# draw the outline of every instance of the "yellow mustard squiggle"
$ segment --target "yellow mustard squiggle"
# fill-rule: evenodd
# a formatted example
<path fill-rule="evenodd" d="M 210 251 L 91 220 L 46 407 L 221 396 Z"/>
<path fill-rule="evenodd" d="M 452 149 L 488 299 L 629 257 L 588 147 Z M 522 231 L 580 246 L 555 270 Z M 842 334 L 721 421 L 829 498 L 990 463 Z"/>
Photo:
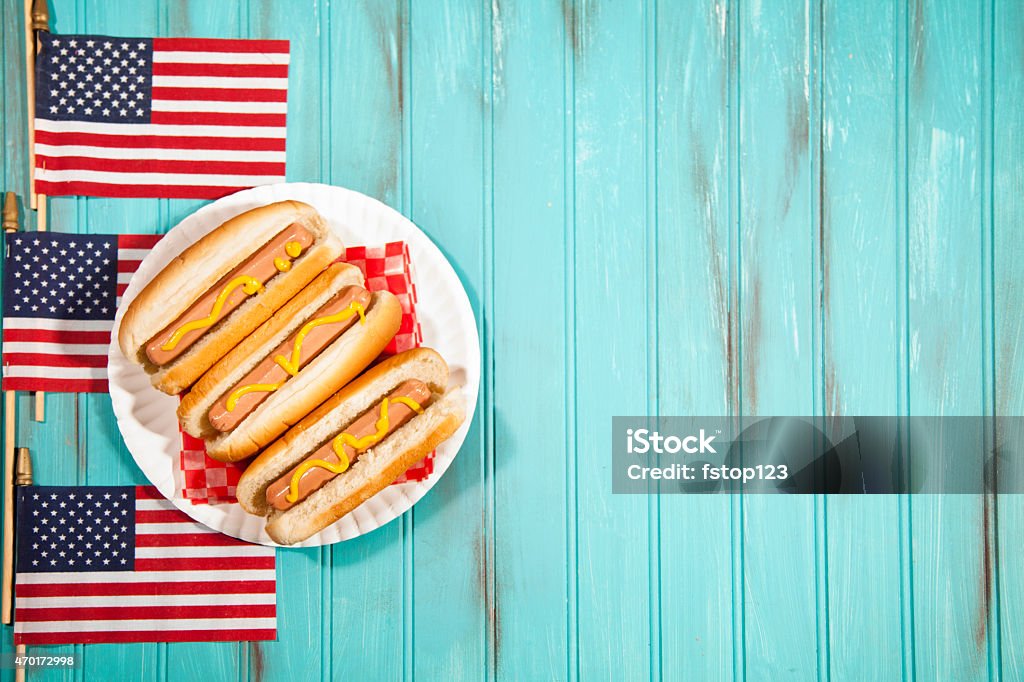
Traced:
<path fill-rule="evenodd" d="M 364 309 L 358 302 L 352 302 L 345 310 L 333 315 L 315 319 L 303 326 L 296 338 L 291 361 L 281 355 L 275 356 L 275 362 L 291 376 L 297 375 L 299 367 L 299 361 L 301 353 L 301 345 L 306 335 L 314 328 L 321 325 L 336 322 L 341 322 L 358 313 L 361 319 L 361 323 L 365 323 Z M 280 388 L 284 381 L 272 384 L 253 384 L 240 387 L 234 391 L 228 396 L 225 405 L 228 412 L 234 411 L 240 398 L 248 393 L 257 392 L 273 392 Z"/>
<path fill-rule="evenodd" d="M 361 324 L 365 324 L 366 320 L 364 307 L 354 300 L 347 308 L 335 314 L 311 320 L 303 326 L 296 336 L 290 360 L 282 355 L 275 356 L 275 362 L 290 375 L 294 376 L 298 374 L 302 343 L 309 332 L 316 327 L 327 324 L 342 322 L 357 314 L 359 315 Z"/>
<path fill-rule="evenodd" d="M 272 392 L 281 387 L 281 382 L 274 384 L 253 384 L 241 387 L 230 394 L 226 401 L 226 408 L 228 412 L 233 411 L 237 405 L 238 400 L 245 395 L 252 392 Z"/>
<path fill-rule="evenodd" d="M 246 294 L 251 295 L 263 292 L 264 288 L 259 280 L 250 276 L 244 275 L 231 280 L 216 298 L 213 308 L 209 316 L 200 320 L 196 320 L 186 323 L 176 330 L 167 341 L 160 348 L 165 351 L 172 351 L 188 332 L 204 328 L 212 325 L 217 321 L 228 297 L 237 288 L 241 286 Z"/>
<path fill-rule="evenodd" d="M 350 461 L 343 446 L 348 445 L 357 451 L 362 451 L 381 440 L 387 432 L 390 425 L 388 412 L 389 402 L 403 403 L 419 414 L 423 414 L 423 409 L 420 404 L 408 397 L 398 397 L 396 398 L 384 398 L 381 404 L 381 415 L 375 424 L 377 432 L 358 439 L 350 434 L 342 432 L 332 441 L 332 447 L 340 461 L 336 464 L 320 459 L 311 460 L 301 464 L 292 475 L 286 499 L 289 503 L 295 503 L 298 499 L 298 485 L 301 478 L 307 471 L 315 467 L 322 468 L 336 475 L 342 473 L 348 469 Z"/>

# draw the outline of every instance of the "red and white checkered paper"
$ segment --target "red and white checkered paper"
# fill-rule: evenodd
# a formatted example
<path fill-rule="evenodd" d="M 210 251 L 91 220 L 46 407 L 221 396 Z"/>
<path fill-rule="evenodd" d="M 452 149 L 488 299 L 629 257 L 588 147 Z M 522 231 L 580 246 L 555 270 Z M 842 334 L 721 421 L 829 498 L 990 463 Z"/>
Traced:
<path fill-rule="evenodd" d="M 416 316 L 416 290 L 413 282 L 408 248 L 405 242 L 398 241 L 375 247 L 349 246 L 342 260 L 360 268 L 366 280 L 366 286 L 370 291 L 388 290 L 400 300 L 403 312 L 400 329 L 383 353 L 389 355 L 420 346 L 422 342 L 422 331 Z M 203 441 L 182 432 L 181 466 L 184 479 L 182 496 L 196 504 L 235 502 L 235 488 L 246 463 L 223 463 L 212 459 L 206 454 Z M 426 480 L 432 473 L 434 465 L 434 452 L 414 465 L 396 480 L 394 484 Z"/>

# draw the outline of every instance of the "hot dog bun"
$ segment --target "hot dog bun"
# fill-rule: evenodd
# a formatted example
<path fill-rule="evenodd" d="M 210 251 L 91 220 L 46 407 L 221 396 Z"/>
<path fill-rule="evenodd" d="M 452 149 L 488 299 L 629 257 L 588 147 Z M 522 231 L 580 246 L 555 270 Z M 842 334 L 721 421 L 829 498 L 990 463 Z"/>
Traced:
<path fill-rule="evenodd" d="M 364 284 L 360 269 L 348 264 L 335 262 L 209 370 L 183 399 L 178 410 L 179 419 L 185 431 L 194 436 L 206 439 L 207 453 L 212 457 L 224 462 L 236 461 L 252 455 L 270 443 L 332 394 L 351 380 L 379 355 L 400 327 L 402 312 L 398 298 L 386 291 L 374 292 L 365 314 L 367 323 L 353 325 L 278 389 L 232 430 L 222 434 L 213 427 L 207 417 L 211 406 L 234 386 L 277 347 L 312 318 L 317 309 L 345 287 Z"/>
<path fill-rule="evenodd" d="M 158 274 L 129 305 L 121 321 L 118 333 L 119 347 L 128 359 L 142 366 L 150 374 L 153 385 L 165 393 L 176 394 L 193 384 L 202 374 L 307 284 L 330 263 L 341 255 L 343 247 L 313 207 L 298 201 L 282 201 L 245 212 L 229 220 L 187 248 Z M 292 224 L 300 224 L 316 237 L 311 246 L 296 259 L 292 268 L 270 279 L 263 293 L 251 298 L 218 322 L 179 357 L 159 368 L 147 358 L 144 350 L 147 342 L 181 315 L 224 276 L 260 249 L 277 234 Z"/>
<path fill-rule="evenodd" d="M 372 368 L 330 398 L 257 457 L 241 476 L 235 494 L 246 512 L 268 517 L 267 532 L 276 543 L 293 544 L 308 538 L 341 518 L 388 485 L 454 433 L 465 419 L 465 409 L 460 391 L 445 392 L 449 374 L 447 365 L 435 350 L 420 347 L 391 357 Z M 418 379 L 429 385 L 435 399 L 417 416 L 362 453 L 348 469 L 287 511 L 272 510 L 266 502 L 266 489 L 322 444 L 333 437 L 374 405 L 393 388 L 408 379 Z"/>

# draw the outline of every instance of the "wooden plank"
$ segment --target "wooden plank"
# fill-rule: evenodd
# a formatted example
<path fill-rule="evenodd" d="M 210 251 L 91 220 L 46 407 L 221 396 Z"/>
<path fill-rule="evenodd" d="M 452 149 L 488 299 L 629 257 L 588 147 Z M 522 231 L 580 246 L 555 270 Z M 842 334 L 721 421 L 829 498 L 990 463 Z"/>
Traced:
<path fill-rule="evenodd" d="M 574 487 L 576 493 L 578 674 L 580 678 L 642 679 L 652 674 L 649 649 L 661 636 L 651 614 L 648 498 L 643 496 L 609 495 L 608 428 L 614 415 L 647 414 L 652 404 L 647 388 L 653 359 L 648 356 L 649 336 L 648 230 L 653 228 L 653 216 L 646 215 L 647 171 L 645 116 L 645 25 L 642 1 L 625 3 L 574 2 L 565 9 L 574 60 L 575 162 L 575 217 L 572 261 L 574 308 L 575 407 L 576 459 Z"/>
<path fill-rule="evenodd" d="M 405 36 L 405 4 L 396 2 L 369 4 L 350 2 L 324 4 L 328 28 L 324 33 L 320 141 L 324 149 L 323 181 L 354 188 L 396 205 L 403 179 L 402 85 L 407 66 L 402 59 L 402 42 Z M 411 597 L 405 575 L 410 521 L 408 516 L 372 533 L 325 550 L 324 598 L 331 608 L 325 611 L 324 663 L 336 679 L 356 679 L 366 675 L 368 670 L 385 679 L 397 679 L 402 674 L 408 622 L 407 602 Z"/>
<path fill-rule="evenodd" d="M 1024 43 L 1024 6 L 1018 3 L 994 2 L 993 55 L 994 59 L 992 113 L 990 134 L 993 140 L 992 229 L 994 302 L 993 306 L 995 371 L 994 411 L 996 415 L 1024 415 L 1024 306 L 1024 269 L 1024 243 L 1021 239 L 1021 227 L 1024 223 L 1024 183 L 1020 171 L 1020 161 L 1024 156 L 1024 122 L 1021 118 L 1021 107 L 1024 100 L 1024 71 L 1021 67 L 1021 47 Z M 1024 520 L 1024 495 L 1006 495 L 999 498 L 996 505 L 997 559 L 997 591 L 1003 679 L 1012 679 L 1024 669 L 1024 550 L 1020 541 Z M 1018 491 L 1024 480 L 1018 449 L 1016 458 L 1012 454 L 1007 458 L 1018 463 L 1003 475 L 1014 476 Z M 1017 444 L 1024 442 L 1024 434 L 1018 429 L 1013 435 Z"/>
<path fill-rule="evenodd" d="M 403 186 L 403 120 L 409 67 L 403 55 L 407 51 L 408 7 L 400 0 L 371 4 L 348 1 L 330 6 L 329 61 L 323 65 L 323 128 L 320 132 L 325 166 L 325 180 L 362 192 L 401 209 Z M 309 82 L 311 88 L 318 84 Z"/>
<path fill-rule="evenodd" d="M 821 134 L 821 221 L 823 297 L 822 303 L 824 359 L 823 406 L 825 415 L 896 415 L 899 409 L 898 394 L 906 373 L 898 352 L 904 343 L 896 321 L 902 296 L 898 275 L 903 265 L 903 243 L 897 226 L 896 181 L 893 151 L 896 143 L 896 84 L 891 78 L 895 67 L 895 10 L 892 6 L 827 2 L 823 9 L 823 122 Z M 900 515 L 896 496 L 829 496 L 827 506 L 829 672 L 834 679 L 898 679 L 902 673 L 902 649 L 891 644 L 900 641 Z"/>
<path fill-rule="evenodd" d="M 809 129 L 812 104 L 817 100 L 818 82 L 810 74 L 812 35 L 817 30 L 803 2 L 740 5 L 740 54 L 739 227 L 740 403 L 743 415 L 813 415 L 820 386 L 816 382 L 815 312 L 811 304 L 819 299 L 814 262 L 818 250 Z M 807 679 L 819 674 L 817 648 L 828 646 L 818 638 L 818 588 L 815 499 L 808 497 L 753 496 L 742 499 L 743 619 L 746 679 L 770 680 L 789 675 Z"/>
<path fill-rule="evenodd" d="M 661 415 L 728 415 L 736 410 L 733 376 L 738 368 L 735 326 L 735 252 L 731 248 L 729 212 L 730 59 L 735 38 L 722 11 L 712 2 L 693 3 L 660 3 L 657 9 L 657 274 L 657 402 Z M 732 581 L 731 502 L 729 496 L 665 495 L 660 499 L 660 555 L 660 586 L 662 634 L 661 672 L 665 679 L 729 680 L 735 678 L 733 624 L 729 615 L 738 607 Z"/>
<path fill-rule="evenodd" d="M 566 317 L 567 277 L 566 213 L 570 204 L 571 170 L 566 171 L 567 146 L 572 144 L 571 114 L 564 99 L 566 71 L 565 26 L 560 9 L 553 3 L 516 2 L 493 5 L 491 30 L 493 89 L 486 95 L 493 107 L 494 254 L 501 254 L 493 262 L 493 304 L 489 306 L 491 359 L 484 368 L 494 367 L 492 402 L 495 464 L 494 541 L 495 622 L 499 634 L 495 677 L 504 680 L 569 678 L 569 630 L 566 615 L 570 574 L 568 550 L 567 486 L 571 485 L 567 415 L 567 372 L 571 371 Z M 545 504 L 524 504 L 524 491 Z M 530 173 L 519 172 L 528 163 Z"/>
<path fill-rule="evenodd" d="M 492 152 L 484 137 L 489 134 L 488 78 L 484 66 L 484 51 L 491 52 L 485 37 L 485 4 L 468 0 L 444 0 L 429 8 L 410 2 L 409 31 L 401 38 L 409 42 L 409 62 L 404 63 L 409 81 L 408 100 L 416 105 L 402 111 L 410 123 L 406 161 L 410 164 L 409 195 L 402 203 L 406 213 L 435 241 L 456 266 L 477 316 L 485 349 L 489 346 L 484 314 L 493 287 L 491 257 L 483 252 L 491 237 L 490 216 L 485 213 L 485 160 Z M 485 467 L 492 467 L 490 370 L 486 361 L 476 421 L 452 467 L 411 514 L 415 522 L 412 544 L 413 561 L 411 673 L 426 679 L 475 680 L 484 675 L 492 663 L 495 609 L 489 527 L 492 499 L 485 485 Z"/>
<path fill-rule="evenodd" d="M 17 65 L 26 65 L 23 16 L 16 8 L 4 12 L 0 24 L 3 40 L 3 63 L 11 65 L 0 77 L 4 95 L 0 127 L 5 143 L 2 165 L 4 185 L 2 192 L 12 191 L 19 195 L 19 208 L 22 220 L 27 220 L 29 183 L 28 164 L 25 76 L 16 73 Z"/>
<path fill-rule="evenodd" d="M 910 412 L 921 415 L 980 415 L 985 407 L 982 346 L 982 217 L 980 191 L 982 118 L 979 65 L 985 42 L 981 35 L 981 16 L 978 3 L 914 3 L 909 18 L 908 179 L 909 327 L 911 354 L 908 377 Z M 983 498 L 976 495 L 932 495 L 911 497 L 915 671 L 918 679 L 988 680 L 990 544 Z M 978 471 L 961 474 L 981 476 Z"/>

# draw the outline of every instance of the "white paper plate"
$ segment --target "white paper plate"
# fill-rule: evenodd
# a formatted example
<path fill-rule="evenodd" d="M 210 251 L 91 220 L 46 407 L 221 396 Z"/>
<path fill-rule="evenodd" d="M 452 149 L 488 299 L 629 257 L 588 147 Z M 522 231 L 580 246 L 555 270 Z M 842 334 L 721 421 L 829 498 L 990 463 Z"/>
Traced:
<path fill-rule="evenodd" d="M 174 227 L 144 259 L 128 286 L 115 318 L 114 340 L 126 305 L 173 257 L 226 220 L 249 209 L 285 199 L 301 200 L 315 207 L 345 244 L 374 246 L 401 239 L 408 245 L 418 297 L 417 316 L 422 328 L 424 344 L 439 351 L 451 368 L 451 386 L 461 386 L 467 405 L 467 418 L 459 430 L 436 450 L 433 473 L 426 480 L 389 486 L 338 522 L 296 546 L 319 546 L 357 537 L 396 519 L 426 494 L 448 468 L 465 439 L 473 417 L 480 380 L 480 349 L 476 323 L 467 294 L 451 265 L 428 237 L 409 220 L 380 202 L 355 191 L 321 184 L 291 183 L 257 187 L 224 198 L 203 207 Z M 143 369 L 125 360 L 113 339 L 108 352 L 110 392 L 119 429 L 135 461 L 160 492 L 190 517 L 218 531 L 252 542 L 274 545 L 265 532 L 263 519 L 244 512 L 238 504 L 195 504 L 178 496 L 184 480 L 180 468 L 180 438 L 175 415 L 178 399 L 155 390 Z"/>

